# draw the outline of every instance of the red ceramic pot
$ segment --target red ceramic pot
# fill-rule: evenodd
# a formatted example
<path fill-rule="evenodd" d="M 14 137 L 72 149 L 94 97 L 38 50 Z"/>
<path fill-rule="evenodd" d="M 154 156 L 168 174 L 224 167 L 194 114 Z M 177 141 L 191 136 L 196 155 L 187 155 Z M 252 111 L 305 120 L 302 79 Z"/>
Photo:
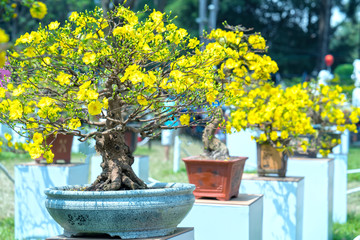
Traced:
<path fill-rule="evenodd" d="M 194 157 L 189 157 L 181 159 L 185 162 L 189 183 L 193 184 L 197 187 L 194 191 L 195 198 L 199 198 L 206 197 L 215 198 L 222 201 L 226 201 L 233 197 L 237 197 L 243 173 L 246 157 L 231 157 L 230 160 L 213 160 L 205 159 L 199 155 Z"/>

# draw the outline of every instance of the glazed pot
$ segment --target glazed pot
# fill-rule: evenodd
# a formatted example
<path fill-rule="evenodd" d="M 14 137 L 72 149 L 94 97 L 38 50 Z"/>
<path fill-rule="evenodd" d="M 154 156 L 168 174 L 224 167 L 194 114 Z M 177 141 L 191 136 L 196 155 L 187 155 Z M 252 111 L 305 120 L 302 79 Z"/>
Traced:
<path fill-rule="evenodd" d="M 194 191 L 195 198 L 201 198 L 206 197 L 215 198 L 222 201 L 226 201 L 233 197 L 237 197 L 239 192 L 240 185 L 245 163 L 247 157 L 232 157 L 228 160 L 217 160 L 205 159 L 200 156 L 182 158 L 185 163 L 187 171 L 189 182 L 197 187 Z"/>
<path fill-rule="evenodd" d="M 100 234 L 107 234 L 111 236 L 118 236 L 123 239 L 136 238 L 144 238 L 171 235 L 178 225 L 191 209 L 195 199 L 192 193 L 196 186 L 190 184 L 174 183 L 150 183 L 147 190 L 98 191 L 80 191 L 84 186 L 76 186 L 56 187 L 45 190 L 47 197 L 45 204 L 48 211 L 53 218 L 60 226 L 64 228 L 64 234 L 66 237 L 77 236 L 88 236 Z"/>
<path fill-rule="evenodd" d="M 259 176 L 263 176 L 270 175 L 274 174 L 279 176 L 280 177 L 284 177 L 286 176 L 288 156 L 286 152 L 281 152 L 276 149 L 269 144 L 258 144 L 257 142 L 257 171 Z"/>

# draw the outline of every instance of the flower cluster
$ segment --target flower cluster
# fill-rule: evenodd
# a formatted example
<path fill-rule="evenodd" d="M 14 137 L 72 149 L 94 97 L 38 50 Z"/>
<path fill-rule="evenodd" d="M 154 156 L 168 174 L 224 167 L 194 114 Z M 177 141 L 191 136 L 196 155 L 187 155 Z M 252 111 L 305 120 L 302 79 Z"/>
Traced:
<path fill-rule="evenodd" d="M 260 143 L 270 143 L 279 150 L 290 150 L 289 143 L 292 136 L 311 134 L 315 132 L 312 126 L 311 120 L 307 115 L 307 110 L 313 103 L 300 84 L 283 90 L 279 87 L 274 87 L 269 84 L 264 85 L 251 90 L 244 94 L 241 100 L 235 103 L 236 110 L 231 113 L 231 122 L 228 122 L 227 129 L 230 133 L 232 127 L 239 131 L 248 127 L 257 128 L 263 132 L 254 138 Z"/>
<path fill-rule="evenodd" d="M 330 153 L 332 148 L 340 143 L 339 134 L 346 130 L 357 132 L 356 128 L 356 124 L 359 120 L 360 112 L 360 108 L 348 107 L 340 86 L 331 87 L 323 85 L 318 86 L 313 84 L 304 83 L 295 85 L 284 90 L 279 87 L 274 87 L 270 84 L 266 84 L 257 88 L 242 92 L 242 98 L 231 104 L 236 108 L 231 114 L 231 121 L 227 123 L 227 131 L 231 132 L 232 127 L 239 131 L 248 127 L 259 129 L 262 134 L 254 137 L 258 143 L 269 143 L 281 151 L 285 150 L 292 152 L 298 147 L 305 153 L 309 147 L 313 151 L 318 152 L 325 157 Z"/>
<path fill-rule="evenodd" d="M 216 30 L 206 35 L 211 42 L 200 50 L 201 45 L 199 39 L 190 37 L 185 29 L 178 28 L 166 14 L 156 11 L 149 11 L 146 7 L 143 12 L 135 13 L 121 5 L 105 17 L 101 9 L 83 13 L 73 12 L 62 27 L 57 21 L 32 32 L 22 35 L 14 44 L 21 50 L 9 52 L 9 58 L 12 74 L 11 83 L 0 94 L 0 118 L 15 123 L 23 124 L 23 132 L 32 138 L 26 148 L 34 159 L 42 154 L 51 162 L 52 154 L 46 144 L 46 137 L 59 133 L 78 136 L 83 140 L 114 131 L 126 131 L 130 122 L 140 122 L 139 127 L 130 129 L 146 136 L 153 136 L 157 134 L 156 130 L 169 127 L 163 123 L 174 117 L 179 117 L 182 126 L 189 125 L 192 118 L 189 108 L 204 106 L 210 115 L 215 111 L 213 105 L 215 101 L 231 103 L 238 102 L 245 85 L 266 80 L 278 69 L 276 63 L 263 53 L 266 49 L 264 39 L 258 34 L 248 35 L 238 29 Z M 86 134 L 81 129 L 86 125 L 97 129 Z M 139 21 L 139 15 L 146 16 Z M 39 9 L 44 12 L 40 4 Z M 10 97 L 4 99 L 5 94 Z"/>

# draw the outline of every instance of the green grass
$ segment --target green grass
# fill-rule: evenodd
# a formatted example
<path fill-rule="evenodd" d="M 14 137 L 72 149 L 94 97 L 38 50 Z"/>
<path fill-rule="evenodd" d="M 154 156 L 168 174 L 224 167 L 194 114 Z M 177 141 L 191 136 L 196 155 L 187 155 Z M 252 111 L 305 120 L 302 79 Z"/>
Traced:
<path fill-rule="evenodd" d="M 357 148 L 353 147 L 349 149 L 348 160 L 348 169 L 360 169 L 360 148 Z M 360 182 L 360 173 L 356 173 L 352 174 L 349 174 L 348 177 L 348 182 L 351 182 L 355 181 Z"/>
<path fill-rule="evenodd" d="M 3 240 L 11 240 L 15 239 L 14 232 L 14 218 L 12 217 L 7 217 L 9 218 L 0 219 L 0 239 Z"/>
<path fill-rule="evenodd" d="M 359 230 L 360 224 L 360 216 L 359 214 L 355 215 L 354 213 L 349 213 L 347 217 L 347 223 L 345 224 L 341 224 L 335 223 L 333 227 L 333 240 L 353 240 L 356 236 L 360 235 L 360 228 Z"/>

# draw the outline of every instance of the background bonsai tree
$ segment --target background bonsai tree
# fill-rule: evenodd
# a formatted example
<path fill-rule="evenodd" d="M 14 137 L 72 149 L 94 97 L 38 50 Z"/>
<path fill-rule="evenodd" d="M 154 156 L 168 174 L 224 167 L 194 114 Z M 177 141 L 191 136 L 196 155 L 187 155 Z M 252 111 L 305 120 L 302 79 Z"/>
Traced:
<path fill-rule="evenodd" d="M 315 154 L 319 152 L 322 156 L 326 157 L 332 150 L 335 146 L 341 143 L 340 134 L 347 130 L 351 132 L 357 132 L 357 128 L 356 123 L 359 123 L 360 108 L 352 106 L 346 101 L 346 95 L 342 92 L 342 88 L 337 85 L 333 86 L 310 84 L 304 83 L 303 87 L 313 104 L 308 108 L 307 113 L 315 130 L 316 130 L 307 144 L 309 147 L 308 151 L 312 151 Z"/>
<path fill-rule="evenodd" d="M 69 21 L 62 26 L 57 22 L 53 22 L 46 26 L 40 26 L 37 31 L 25 34 L 16 41 L 14 50 L 10 51 L 8 56 L 12 75 L 7 88 L 0 88 L 0 101 L 1 122 L 7 124 L 14 129 L 15 124 L 23 126 L 18 133 L 29 138 L 29 143 L 24 147 L 34 159 L 43 155 L 48 162 L 52 162 L 53 154 L 45 139 L 51 135 L 66 134 L 78 136 L 81 142 L 93 137 L 96 141 L 96 149 L 102 156 L 102 173 L 92 185 L 90 190 L 113 190 L 146 188 L 146 184 L 135 175 L 131 167 L 134 160 L 124 140 L 124 132 L 130 130 L 143 136 L 155 137 L 161 129 L 189 126 L 193 113 L 192 109 L 202 107 L 207 115 L 222 119 L 213 102 L 223 103 L 239 97 L 238 93 L 246 83 L 268 79 L 271 73 L 277 70 L 277 65 L 268 56 L 256 53 L 265 50 L 265 40 L 258 34 L 246 35 L 238 28 L 234 28 L 229 31 L 219 30 L 214 31 L 207 36 L 210 42 L 201 51 L 198 39 L 189 37 L 186 30 L 176 27 L 168 16 L 160 12 L 150 11 L 145 7 L 144 11 L 135 13 L 124 7 L 120 6 L 105 15 L 99 7 L 91 12 L 80 13 L 74 12 L 69 16 Z M 181 126 L 165 126 L 165 122 L 175 117 L 180 120 Z M 190 124 L 199 124 L 195 120 Z"/>
<path fill-rule="evenodd" d="M 315 134 L 311 120 L 307 114 L 308 109 L 314 104 L 310 99 L 310 97 L 300 84 L 284 89 L 279 86 L 273 87 L 270 83 L 265 85 L 248 91 L 242 100 L 234 104 L 235 109 L 231 115 L 233 126 L 237 131 L 247 128 L 251 128 L 260 130 L 261 134 L 253 136 L 259 144 L 268 144 L 280 151 L 284 151 L 290 154 L 293 150 L 293 146 L 289 142 L 300 135 Z"/>

